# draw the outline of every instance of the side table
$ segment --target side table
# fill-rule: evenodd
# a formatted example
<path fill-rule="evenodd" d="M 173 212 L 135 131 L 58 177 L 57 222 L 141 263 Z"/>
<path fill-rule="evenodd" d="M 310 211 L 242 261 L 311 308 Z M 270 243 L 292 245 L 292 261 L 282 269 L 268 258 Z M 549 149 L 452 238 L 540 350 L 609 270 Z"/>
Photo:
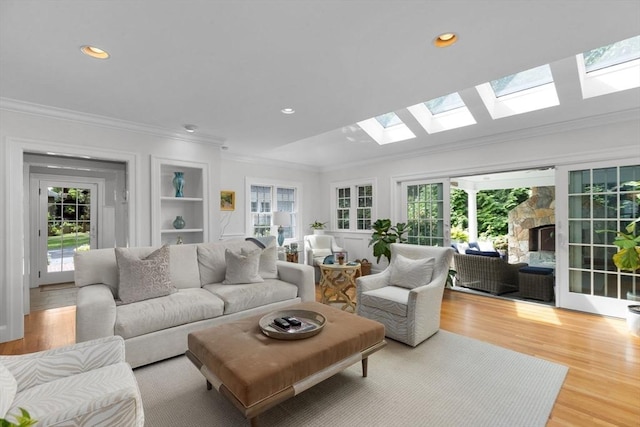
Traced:
<path fill-rule="evenodd" d="M 321 301 L 324 305 L 332 302 L 337 303 L 343 303 L 342 310 L 350 309 L 353 312 L 355 312 L 355 303 L 346 292 L 350 289 L 356 287 L 356 276 L 361 273 L 361 265 L 357 263 L 350 265 L 347 263 L 343 264 L 320 264 L 321 278 L 320 283 Z"/>

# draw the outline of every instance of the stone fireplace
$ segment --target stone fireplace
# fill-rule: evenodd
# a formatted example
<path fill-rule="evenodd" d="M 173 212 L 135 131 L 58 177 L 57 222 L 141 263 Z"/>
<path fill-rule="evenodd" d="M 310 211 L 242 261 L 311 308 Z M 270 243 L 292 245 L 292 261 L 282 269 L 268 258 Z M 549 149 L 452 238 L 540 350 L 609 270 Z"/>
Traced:
<path fill-rule="evenodd" d="M 555 262 L 555 187 L 551 186 L 543 187 L 531 187 L 531 197 L 510 211 L 508 216 L 509 230 L 508 240 L 509 244 L 509 263 L 525 262 L 534 264 Z"/>

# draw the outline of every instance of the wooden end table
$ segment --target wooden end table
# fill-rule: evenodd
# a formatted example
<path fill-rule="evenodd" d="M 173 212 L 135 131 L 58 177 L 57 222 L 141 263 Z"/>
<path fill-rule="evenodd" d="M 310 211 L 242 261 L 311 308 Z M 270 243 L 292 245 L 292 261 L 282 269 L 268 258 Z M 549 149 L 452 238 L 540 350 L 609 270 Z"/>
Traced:
<path fill-rule="evenodd" d="M 356 304 L 346 292 L 350 289 L 356 287 L 356 278 L 361 272 L 361 263 L 350 264 L 346 263 L 344 264 L 320 264 L 321 276 L 320 284 L 321 298 L 321 303 L 326 304 L 333 302 L 343 303 L 342 310 L 344 311 L 348 309 L 355 313 Z"/>

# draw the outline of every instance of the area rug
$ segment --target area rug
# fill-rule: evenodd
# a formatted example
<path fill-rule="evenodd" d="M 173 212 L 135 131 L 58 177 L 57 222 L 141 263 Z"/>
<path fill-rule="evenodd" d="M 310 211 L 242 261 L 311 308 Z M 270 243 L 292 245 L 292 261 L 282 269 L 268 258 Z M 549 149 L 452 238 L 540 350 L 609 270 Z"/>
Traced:
<path fill-rule="evenodd" d="M 357 364 L 257 417 L 261 426 L 332 426 L 492 426 L 525 427 L 545 426 L 568 371 L 567 367 L 445 331 L 441 331 L 414 349 L 389 339 L 388 346 L 369 357 L 368 378 L 361 377 L 361 363 Z M 214 390 L 207 391 L 204 378 L 185 356 L 175 358 L 136 369 L 135 373 L 141 392 L 147 426 L 247 426 L 248 422 L 229 402 Z"/>

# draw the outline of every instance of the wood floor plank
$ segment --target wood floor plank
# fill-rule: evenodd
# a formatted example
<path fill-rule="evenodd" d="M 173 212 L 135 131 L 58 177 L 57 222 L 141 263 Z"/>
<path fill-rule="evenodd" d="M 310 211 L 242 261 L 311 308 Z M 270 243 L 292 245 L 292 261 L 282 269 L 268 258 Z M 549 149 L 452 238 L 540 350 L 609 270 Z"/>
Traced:
<path fill-rule="evenodd" d="M 629 334 L 624 320 L 610 318 L 530 303 L 513 301 L 446 290 L 442 304 L 441 327 L 445 330 L 568 366 L 569 371 L 548 422 L 548 427 L 574 426 L 640 427 L 640 338 Z M 75 306 L 35 312 L 25 317 L 25 339 L 0 344 L 0 354 L 20 354 L 57 347 L 73 343 L 75 334 Z"/>

